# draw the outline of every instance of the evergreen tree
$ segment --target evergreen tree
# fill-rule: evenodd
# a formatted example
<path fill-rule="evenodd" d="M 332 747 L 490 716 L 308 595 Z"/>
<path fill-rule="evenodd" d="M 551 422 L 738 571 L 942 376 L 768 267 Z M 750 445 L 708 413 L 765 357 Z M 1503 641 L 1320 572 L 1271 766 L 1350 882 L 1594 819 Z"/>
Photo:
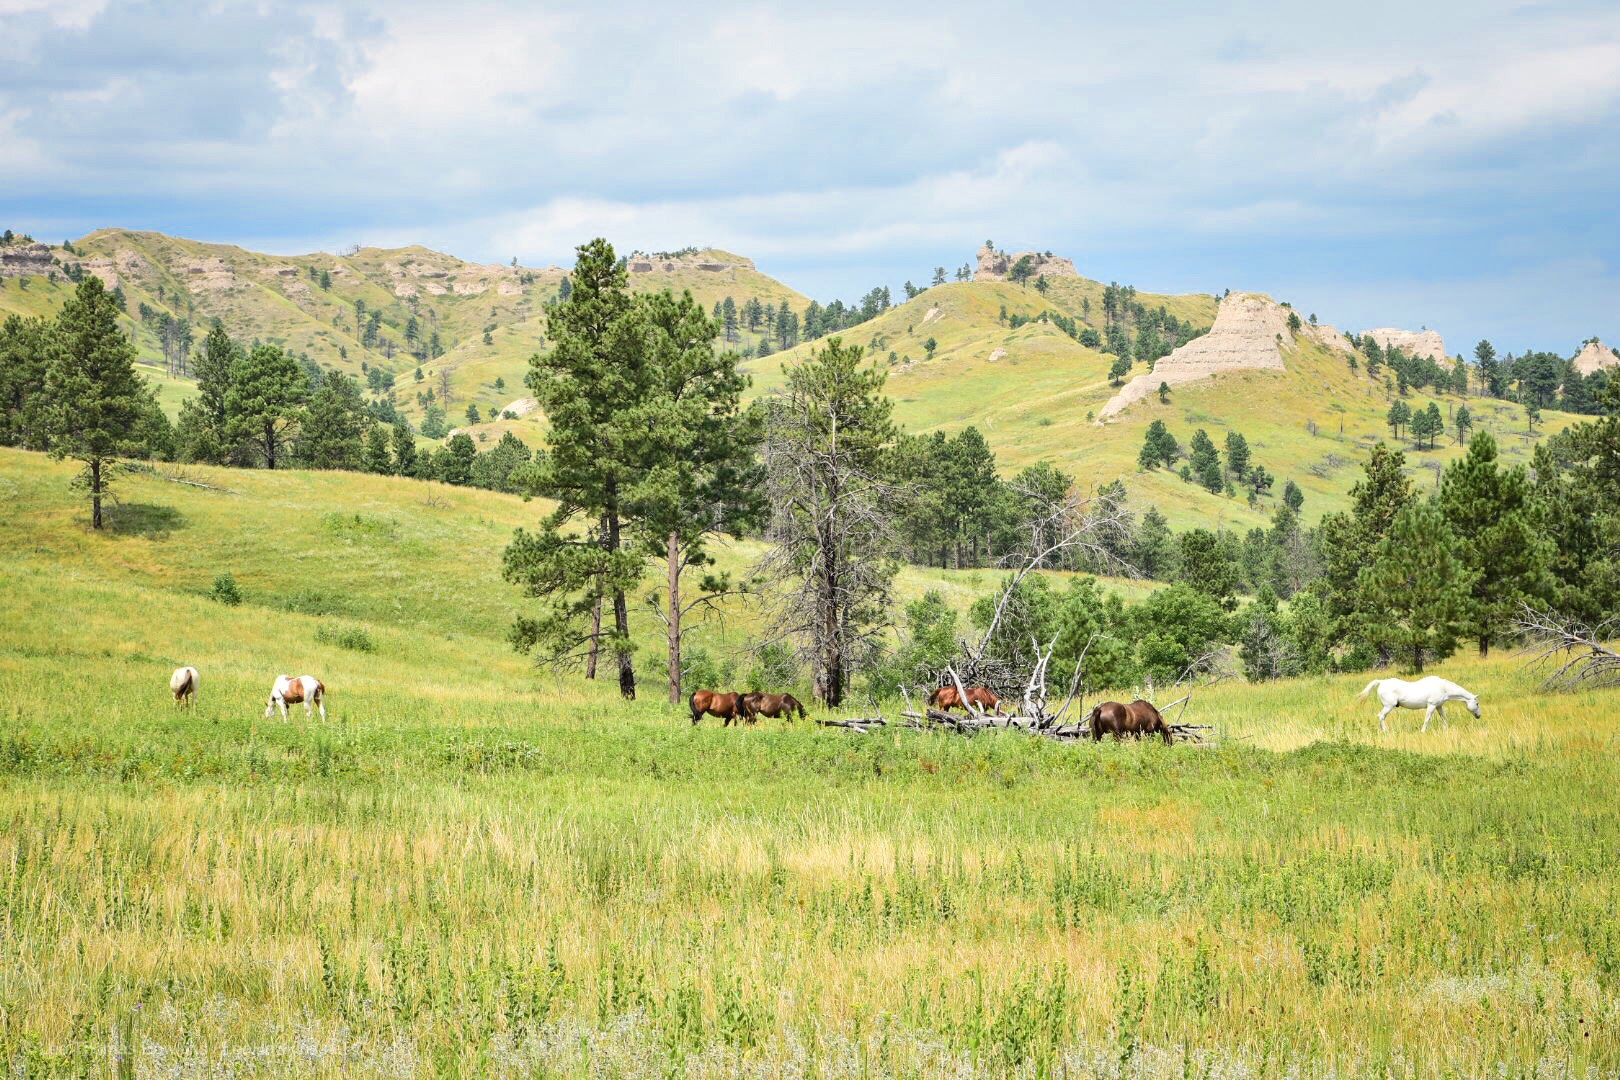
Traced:
<path fill-rule="evenodd" d="M 1620 536 L 1620 379 L 1611 380 L 1602 391 L 1599 402 L 1608 415 L 1570 426 L 1536 448 L 1533 461 L 1536 502 L 1543 530 L 1556 544 L 1552 570 L 1555 577 L 1553 603 L 1558 610 L 1590 624 L 1602 623 L 1620 609 L 1620 549 L 1613 538 Z"/>
<path fill-rule="evenodd" d="M 539 618 L 520 616 L 513 630 L 513 644 L 523 652 L 539 649 L 542 662 L 593 661 L 599 648 L 606 648 L 616 659 L 620 694 L 629 700 L 637 693 L 627 598 L 643 577 L 644 561 L 634 546 L 633 507 L 627 504 L 628 490 L 636 481 L 644 463 L 638 451 L 646 443 L 648 418 L 641 413 L 656 377 L 645 354 L 645 315 L 628 290 L 628 275 L 608 242 L 599 238 L 579 248 L 570 297 L 552 310 L 549 323 L 554 348 L 531 357 L 528 383 L 550 422 L 544 463 L 533 471 L 531 493 L 555 499 L 557 506 L 533 533 L 520 528 L 504 554 L 504 577 L 543 604 Z M 598 628 L 599 601 L 611 606 L 612 629 Z"/>
<path fill-rule="evenodd" d="M 1454 418 L 1454 422 L 1457 433 L 1457 440 L 1459 445 L 1468 441 L 1469 434 L 1473 426 L 1473 418 L 1467 406 L 1459 406 Z"/>
<path fill-rule="evenodd" d="M 1262 465 L 1255 465 L 1249 470 L 1248 485 L 1256 498 L 1262 495 L 1271 488 L 1274 482 L 1274 477 Z"/>
<path fill-rule="evenodd" d="M 393 455 L 393 473 L 402 476 L 415 476 L 418 468 L 416 444 L 409 427 L 401 420 L 393 426 L 391 440 Z"/>
<path fill-rule="evenodd" d="M 1131 372 L 1131 361 L 1129 357 L 1123 353 L 1115 358 L 1108 373 L 1111 384 L 1117 387 L 1122 384 L 1125 377 Z"/>
<path fill-rule="evenodd" d="M 1284 505 L 1296 514 L 1302 509 L 1304 502 L 1304 494 L 1301 488 L 1290 478 L 1285 484 L 1282 497 Z"/>
<path fill-rule="evenodd" d="M 1235 605 L 1234 593 L 1238 584 L 1237 564 L 1229 549 L 1224 548 L 1216 534 L 1202 528 L 1194 528 L 1182 533 L 1178 539 L 1179 557 L 1179 579 L 1218 601 L 1229 611 Z"/>
<path fill-rule="evenodd" d="M 0 326 L 0 444 L 42 451 L 48 447 L 47 414 L 44 390 L 46 369 L 56 342 L 53 325 L 42 318 L 27 319 L 10 314 Z"/>
<path fill-rule="evenodd" d="M 938 346 L 938 341 L 931 336 L 924 341 L 923 346 L 925 353 L 925 359 L 931 361 L 934 354 Z"/>
<path fill-rule="evenodd" d="M 388 474 L 393 471 L 393 458 L 390 445 L 390 430 L 385 425 L 373 423 L 368 429 L 362 459 L 362 467 L 367 473 Z"/>
<path fill-rule="evenodd" d="M 1412 671 L 1421 673 L 1426 660 L 1443 660 L 1453 653 L 1463 626 L 1476 573 L 1466 567 L 1454 552 L 1457 542 L 1440 510 L 1427 501 L 1410 501 L 1394 517 L 1388 534 L 1376 548 L 1372 560 L 1358 572 L 1358 586 L 1363 595 L 1366 614 L 1362 630 L 1377 647 L 1407 661 Z"/>
<path fill-rule="evenodd" d="M 1495 347 L 1487 340 L 1482 339 L 1475 345 L 1474 354 L 1480 373 L 1480 380 L 1487 395 L 1494 397 L 1502 397 L 1503 389 Z"/>
<path fill-rule="evenodd" d="M 1205 429 L 1199 429 L 1191 440 L 1189 460 L 1193 474 L 1202 486 L 1213 493 L 1218 493 L 1224 490 L 1224 477 L 1222 472 L 1219 453 Z"/>
<path fill-rule="evenodd" d="M 1548 571 L 1554 552 L 1540 524 L 1528 475 L 1523 465 L 1504 470 L 1499 467 L 1496 442 L 1488 432 L 1481 432 L 1471 440 L 1466 456 L 1450 464 L 1443 475 L 1438 502 L 1457 534 L 1456 550 L 1463 564 L 1477 575 L 1471 591 L 1468 618 L 1482 656 L 1487 655 L 1492 642 L 1507 631 L 1522 602 L 1548 598 L 1552 587 Z"/>
<path fill-rule="evenodd" d="M 1402 427 L 1407 426 L 1412 418 L 1412 412 L 1408 404 L 1403 399 L 1397 399 L 1391 405 L 1386 415 L 1386 421 L 1392 429 L 1392 433 L 1396 438 L 1400 437 Z"/>
<path fill-rule="evenodd" d="M 1245 478 L 1249 467 L 1251 452 L 1245 437 L 1234 430 L 1227 433 L 1225 440 L 1228 467 L 1235 478 L 1241 483 Z"/>
<path fill-rule="evenodd" d="M 1366 608 L 1358 580 L 1361 570 L 1372 562 L 1380 545 L 1388 535 L 1395 515 L 1414 498 L 1410 482 L 1404 475 L 1404 456 L 1379 442 L 1364 467 L 1364 478 L 1351 488 L 1352 511 L 1325 514 L 1320 526 L 1325 598 L 1330 616 L 1335 620 L 1341 638 L 1359 632 L 1359 616 Z"/>
<path fill-rule="evenodd" d="M 297 362 L 277 346 L 260 344 L 246 354 L 237 356 L 232 366 L 225 402 L 227 440 L 234 444 L 245 445 L 264 461 L 265 468 L 274 469 L 291 427 L 297 422 L 308 393 L 308 381 Z"/>
<path fill-rule="evenodd" d="M 1425 433 L 1429 440 L 1429 446 L 1431 450 L 1435 448 L 1437 439 L 1444 431 L 1444 419 L 1436 402 L 1430 401 L 1425 411 Z"/>
<path fill-rule="evenodd" d="M 465 413 L 466 422 L 470 425 L 476 425 L 482 423 L 482 415 L 476 403 L 469 403 Z"/>
<path fill-rule="evenodd" d="M 327 375 L 312 396 L 300 427 L 296 448 L 299 461 L 310 468 L 333 470 L 358 470 L 364 465 L 367 435 L 375 423 L 366 407 L 357 381 L 338 371 Z"/>
<path fill-rule="evenodd" d="M 1132 548 L 1132 565 L 1147 578 L 1158 580 L 1167 580 L 1174 574 L 1177 564 L 1177 551 L 1175 539 L 1163 514 L 1154 506 L 1150 506 L 1144 514 L 1138 527 Z"/>
<path fill-rule="evenodd" d="M 53 342 L 44 371 L 43 393 L 46 412 L 42 422 L 51 454 L 57 458 L 71 458 L 85 465 L 81 479 L 91 498 L 93 528 L 103 528 L 102 500 L 110 488 L 110 469 L 120 458 L 141 453 L 141 428 L 157 408 L 154 394 L 134 369 L 135 347 L 117 326 L 118 308 L 96 275 L 86 275 L 59 314 L 52 332 Z"/>

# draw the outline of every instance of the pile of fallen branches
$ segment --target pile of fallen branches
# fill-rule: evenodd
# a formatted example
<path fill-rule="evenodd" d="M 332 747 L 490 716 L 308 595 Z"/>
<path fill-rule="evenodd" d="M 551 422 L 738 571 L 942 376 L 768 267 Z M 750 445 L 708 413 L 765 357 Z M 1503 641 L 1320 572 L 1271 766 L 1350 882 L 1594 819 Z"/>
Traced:
<path fill-rule="evenodd" d="M 1515 621 L 1518 632 L 1525 639 L 1531 665 L 1550 670 L 1543 684 L 1548 689 L 1572 690 L 1587 687 L 1620 685 L 1620 654 L 1611 644 L 1620 634 L 1620 615 L 1592 628 L 1573 618 L 1523 605 Z"/>

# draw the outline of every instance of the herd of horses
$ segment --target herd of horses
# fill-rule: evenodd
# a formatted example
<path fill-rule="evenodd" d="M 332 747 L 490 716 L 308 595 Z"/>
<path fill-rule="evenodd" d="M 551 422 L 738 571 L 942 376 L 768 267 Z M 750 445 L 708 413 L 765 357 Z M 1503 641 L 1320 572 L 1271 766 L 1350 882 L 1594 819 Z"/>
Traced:
<path fill-rule="evenodd" d="M 703 689 L 696 691 L 688 698 L 693 724 L 697 725 L 705 714 L 722 719 L 722 726 L 756 722 L 760 716 L 775 718 L 785 714 L 791 717 L 795 709 L 802 720 L 807 714 L 804 706 L 790 694 L 722 692 Z M 1127 704 L 1110 701 L 1101 703 L 1091 711 L 1087 721 L 1093 739 L 1099 741 L 1109 734 L 1117 739 L 1159 736 L 1169 745 L 1172 741 L 1172 730 L 1152 703 L 1138 699 Z M 987 686 L 962 687 L 947 685 L 934 690 L 926 701 L 930 708 L 945 710 L 962 708 L 964 699 L 972 708 L 1002 716 L 1000 697 Z"/>
<path fill-rule="evenodd" d="M 1381 729 L 1387 731 L 1386 717 L 1395 708 L 1426 709 L 1422 730 L 1426 732 L 1430 719 L 1436 712 L 1445 723 L 1444 704 L 1460 700 L 1477 719 L 1481 714 L 1478 696 L 1445 679 L 1431 676 L 1412 682 L 1396 679 L 1372 680 L 1357 697 L 1362 700 L 1375 692 L 1383 709 L 1378 716 Z M 806 719 L 808 710 L 792 693 L 722 692 L 703 689 L 690 694 L 689 704 L 693 726 L 706 714 L 722 719 L 722 726 L 756 723 L 760 717 Z M 1086 720 L 1092 739 L 1161 737 L 1167 745 L 1173 742 L 1173 731 L 1153 704 L 1138 698 L 1129 703 L 1103 701 L 1092 710 Z M 274 680 L 264 714 L 268 720 L 279 707 L 283 721 L 288 718 L 288 706 L 302 703 L 308 717 L 317 710 L 324 721 L 326 688 L 320 679 L 309 675 L 279 676 Z M 963 708 L 964 699 L 969 707 L 1001 716 L 1001 698 L 986 686 L 960 688 L 953 684 L 935 689 L 926 700 L 929 707 L 944 710 Z M 197 668 L 185 665 L 173 671 L 169 684 L 176 705 L 194 706 L 200 678 Z"/>

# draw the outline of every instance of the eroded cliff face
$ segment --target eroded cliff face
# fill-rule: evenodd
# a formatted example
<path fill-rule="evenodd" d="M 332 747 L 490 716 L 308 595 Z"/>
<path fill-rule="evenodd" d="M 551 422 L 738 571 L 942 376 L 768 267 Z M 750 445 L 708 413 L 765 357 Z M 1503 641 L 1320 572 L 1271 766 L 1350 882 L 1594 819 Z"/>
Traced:
<path fill-rule="evenodd" d="M 1393 328 L 1378 328 L 1363 331 L 1363 336 L 1372 338 L 1385 350 L 1395 346 L 1411 356 L 1429 356 L 1437 360 L 1444 359 L 1448 356 L 1441 334 L 1432 330 L 1411 331 Z"/>
<path fill-rule="evenodd" d="M 1232 292 L 1222 299 L 1211 331 L 1179 347 L 1157 362 L 1153 371 L 1135 376 L 1100 411 L 1102 421 L 1118 414 L 1132 404 L 1156 393 L 1161 382 L 1173 387 L 1206 379 L 1228 372 L 1252 370 L 1286 371 L 1282 350 L 1294 343 L 1295 336 L 1288 326 L 1288 310 L 1264 295 Z M 1326 344 L 1334 338 L 1344 340 L 1333 328 L 1302 326 L 1301 333 Z"/>
<path fill-rule="evenodd" d="M 753 260 L 713 250 L 697 252 L 688 252 L 677 255 L 667 255 L 655 256 L 640 252 L 634 253 L 628 257 L 626 263 L 628 271 L 633 274 L 658 272 L 673 273 L 683 270 L 694 270 L 707 273 L 720 273 L 733 270 L 756 270 Z"/>
<path fill-rule="evenodd" d="M 0 246 L 0 277 L 11 278 L 45 276 L 55 268 L 50 246 L 42 243 L 28 242 Z"/>
<path fill-rule="evenodd" d="M 1573 361 L 1574 368 L 1583 375 L 1589 375 L 1598 371 L 1620 367 L 1620 357 L 1614 349 L 1600 341 L 1595 339 L 1584 345 Z"/>
<path fill-rule="evenodd" d="M 1024 256 L 1031 257 L 1035 276 L 1060 277 L 1079 277 L 1078 273 L 1070 259 L 1055 256 L 1050 253 L 1030 252 L 1009 253 L 996 251 L 987 245 L 979 249 L 977 256 L 977 267 L 973 276 L 973 281 L 1005 281 L 1012 268 Z"/>

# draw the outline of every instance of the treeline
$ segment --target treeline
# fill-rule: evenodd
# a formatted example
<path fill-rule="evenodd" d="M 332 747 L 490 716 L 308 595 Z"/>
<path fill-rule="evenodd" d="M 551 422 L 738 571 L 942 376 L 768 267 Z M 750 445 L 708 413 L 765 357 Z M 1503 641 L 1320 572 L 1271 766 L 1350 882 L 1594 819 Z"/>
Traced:
<path fill-rule="evenodd" d="M 198 393 L 182 403 L 178 421 L 172 426 L 133 367 L 134 347 L 119 325 L 120 305 L 92 274 L 79 283 L 74 297 L 55 320 L 8 318 L 0 329 L 0 444 L 48 451 L 65 444 L 55 433 L 81 412 L 97 399 L 96 382 L 105 382 L 122 404 L 106 423 L 98 458 L 142 458 L 260 468 L 295 467 L 373 472 L 514 491 L 513 474 L 531 462 L 533 453 L 510 433 L 484 452 L 463 432 L 431 452 L 419 452 L 413 432 L 388 397 L 365 397 L 365 388 L 381 396 L 391 388 L 392 376 L 369 367 L 366 385 L 271 344 L 236 342 L 215 322 L 190 362 Z M 84 379 L 51 381 L 51 366 L 74 354 L 106 357 L 109 373 L 88 369 Z M 126 380 L 121 357 L 127 359 L 131 370 Z"/>
<path fill-rule="evenodd" d="M 848 304 L 839 299 L 823 305 L 812 299 L 801 314 L 795 312 L 785 301 L 779 305 L 751 298 L 739 304 L 730 295 L 715 303 L 711 317 L 719 328 L 718 338 L 731 345 L 739 344 L 742 330 L 761 335 L 755 353 L 761 357 L 794 347 L 802 341 L 818 339 L 850 328 L 875 318 L 893 306 L 891 291 L 886 285 L 872 288 L 858 303 Z M 913 287 L 907 290 L 912 296 L 924 291 Z"/>
<path fill-rule="evenodd" d="M 1357 351 L 1348 358 L 1353 372 L 1364 364 L 1369 378 L 1382 378 L 1387 387 L 1402 398 L 1412 391 L 1430 388 L 1437 392 L 1466 396 L 1471 394 L 1518 403 L 1526 409 L 1532 426 L 1539 421 L 1541 409 L 1553 408 L 1577 414 L 1603 415 L 1604 391 L 1612 380 L 1611 370 L 1601 369 L 1588 374 L 1581 373 L 1570 359 L 1546 351 L 1528 351 L 1519 356 L 1499 356 L 1490 341 L 1482 340 L 1473 348 L 1474 364 L 1470 366 L 1461 356 L 1445 361 L 1426 355 L 1415 355 L 1399 347 L 1383 348 L 1373 337 L 1365 335 L 1349 337 Z M 1426 428 L 1426 421 L 1417 421 L 1410 434 L 1419 442 L 1442 434 L 1445 426 Z M 1397 409 L 1389 419 L 1393 428 L 1416 418 L 1416 413 L 1410 410 L 1396 418 Z"/>

